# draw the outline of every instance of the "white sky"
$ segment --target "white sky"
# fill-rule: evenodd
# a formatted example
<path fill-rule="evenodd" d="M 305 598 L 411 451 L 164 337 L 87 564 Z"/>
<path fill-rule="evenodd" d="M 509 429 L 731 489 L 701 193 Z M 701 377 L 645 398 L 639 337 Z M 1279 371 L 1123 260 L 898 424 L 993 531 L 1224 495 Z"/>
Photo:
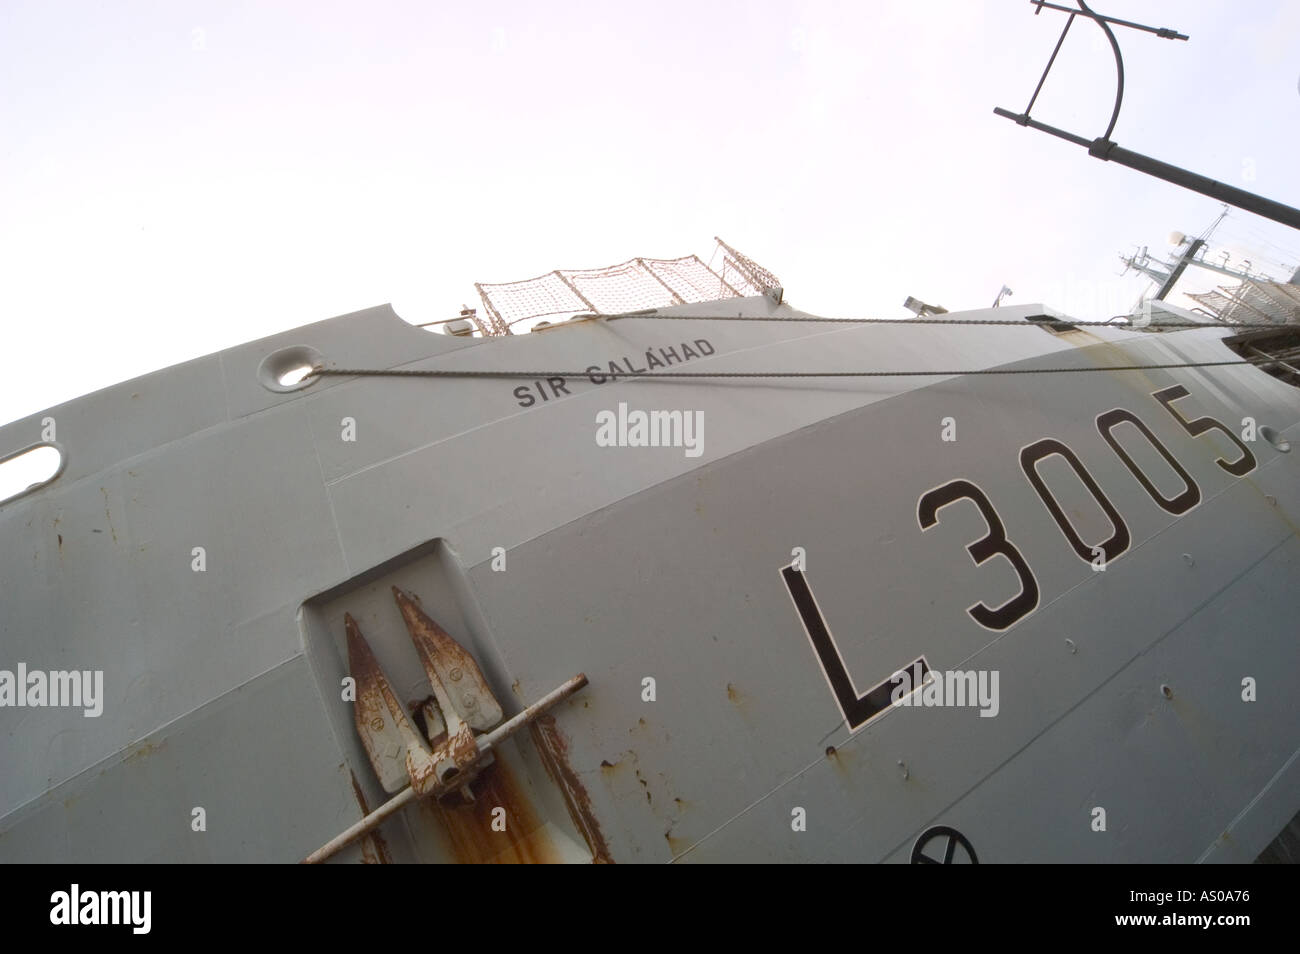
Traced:
<path fill-rule="evenodd" d="M 956 310 L 989 306 L 1003 282 L 1015 290 L 1011 303 L 1043 301 L 1084 319 L 1124 312 L 1148 283 L 1120 272 L 1117 253 L 1143 243 L 1163 257 L 1171 229 L 1199 234 L 1220 211 L 1217 203 L 1086 155 L 1084 150 L 992 115 L 993 105 L 1023 109 L 1065 19 L 1021 0 L 875 0 L 844 3 L 577 2 L 529 3 L 4 3 L 0 7 L 0 312 L 6 348 L 0 380 L 0 422 L 15 419 L 109 384 L 245 341 L 388 301 L 412 323 L 450 317 L 461 304 L 477 305 L 473 285 L 646 257 L 709 256 L 716 233 L 779 275 L 794 307 L 834 316 L 902 316 L 907 294 Z M 1119 30 L 1128 79 L 1117 143 L 1300 207 L 1300 3 L 1096 0 L 1097 11 L 1189 33 L 1189 43 Z M 1096 26 L 1078 20 L 1033 115 L 1091 138 L 1103 132 L 1113 101 L 1114 61 Z M 1215 238 L 1276 273 L 1295 264 L 1300 235 L 1235 210 Z"/>

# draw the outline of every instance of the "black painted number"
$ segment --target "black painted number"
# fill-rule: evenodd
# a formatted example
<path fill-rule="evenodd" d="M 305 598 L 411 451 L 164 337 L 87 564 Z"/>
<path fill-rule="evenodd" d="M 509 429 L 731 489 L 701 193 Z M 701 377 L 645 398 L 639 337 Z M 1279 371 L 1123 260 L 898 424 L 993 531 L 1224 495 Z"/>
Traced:
<path fill-rule="evenodd" d="M 1153 393 L 1153 397 L 1160 402 L 1190 435 L 1197 436 L 1213 429 L 1221 430 L 1241 452 L 1241 457 L 1231 463 L 1220 457 L 1215 461 L 1225 472 L 1241 478 L 1256 468 L 1256 459 L 1251 452 L 1226 425 L 1208 416 L 1189 421 L 1183 417 L 1173 406 L 1173 402 L 1189 395 L 1188 389 L 1181 385 L 1175 385 Z"/>
<path fill-rule="evenodd" d="M 1097 417 L 1096 425 L 1101 435 L 1149 495 L 1163 509 L 1172 515 L 1179 515 L 1195 507 L 1201 501 L 1201 495 L 1198 487 L 1190 475 L 1179 463 L 1148 427 L 1133 413 L 1121 408 L 1115 408 Z M 1119 443 L 1112 431 L 1117 425 L 1125 422 L 1133 424 L 1186 485 L 1184 491 L 1173 498 L 1165 498 Z"/>
<path fill-rule="evenodd" d="M 1037 470 L 1037 463 L 1048 456 L 1059 455 L 1066 461 L 1105 513 L 1114 528 L 1111 537 L 1096 545 L 1107 561 L 1113 560 L 1126 551 L 1130 543 L 1130 534 L 1122 517 L 1072 450 L 1062 442 L 1051 438 L 1039 440 L 1021 450 L 1020 461 L 1024 473 L 1075 552 L 1084 562 L 1092 562 L 1094 558 L 1093 547 L 1082 539 Z"/>
<path fill-rule="evenodd" d="M 956 479 L 923 495 L 918 502 L 918 521 L 923 532 L 938 523 L 938 513 L 942 508 L 963 499 L 969 499 L 977 506 L 988 528 L 987 535 L 966 547 L 977 567 L 998 554 L 1005 557 L 1018 574 L 1021 591 L 999 607 L 992 608 L 980 601 L 966 610 L 978 624 L 992 630 L 1005 630 L 1035 609 L 1039 600 L 1039 588 L 1030 568 L 1018 549 L 1007 539 L 1004 524 L 984 492 L 976 484 L 964 479 Z"/>

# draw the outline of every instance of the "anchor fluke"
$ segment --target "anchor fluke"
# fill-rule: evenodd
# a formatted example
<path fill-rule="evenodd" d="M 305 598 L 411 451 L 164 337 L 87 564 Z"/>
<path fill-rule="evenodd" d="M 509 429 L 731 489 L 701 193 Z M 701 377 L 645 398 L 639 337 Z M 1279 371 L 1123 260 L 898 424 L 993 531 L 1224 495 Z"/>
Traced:
<path fill-rule="evenodd" d="M 354 704 L 354 719 L 358 735 L 383 788 L 390 793 L 396 792 L 409 783 L 407 754 L 427 753 L 419 737 L 415 732 L 361 630 L 349 613 L 344 618 L 350 672 L 356 683 L 356 698 Z"/>
<path fill-rule="evenodd" d="M 462 720 L 478 732 L 486 731 L 503 719 L 503 713 L 474 658 L 435 621 L 425 613 L 411 596 L 394 586 L 393 593 L 434 691 L 435 697 L 452 732 L 452 721 L 446 710 L 450 706 Z"/>

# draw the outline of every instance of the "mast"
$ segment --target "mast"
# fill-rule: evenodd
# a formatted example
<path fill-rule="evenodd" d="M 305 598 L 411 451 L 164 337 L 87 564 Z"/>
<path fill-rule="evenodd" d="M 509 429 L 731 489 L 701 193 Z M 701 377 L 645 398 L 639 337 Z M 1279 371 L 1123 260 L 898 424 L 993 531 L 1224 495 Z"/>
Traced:
<path fill-rule="evenodd" d="M 1145 275 L 1160 286 L 1151 300 L 1166 300 L 1189 265 L 1211 271 L 1242 281 L 1272 281 L 1267 274 L 1252 272 L 1250 260 L 1244 260 L 1244 270 L 1228 267 L 1229 255 L 1224 251 L 1221 265 L 1204 259 L 1209 249 L 1208 240 L 1229 213 L 1227 204 L 1211 225 L 1195 239 L 1179 232 L 1171 233 L 1170 243 L 1182 250 L 1178 257 L 1155 265 L 1146 246 L 1129 256 L 1120 255 L 1120 259 L 1125 265 L 1125 272 L 1133 270 Z M 1290 279 L 1290 284 L 1300 284 L 1300 268 Z"/>
<path fill-rule="evenodd" d="M 1022 114 L 995 106 L 995 114 L 1084 147 L 1093 157 L 1117 163 L 1300 230 L 1300 210 L 1120 146 L 1111 139 L 1121 108 L 1124 89 L 1124 66 L 1118 42 L 1108 24 L 1114 24 L 1154 34 L 1161 38 L 1187 41 L 1188 36 L 1167 28 L 1157 28 L 1095 14 L 1084 0 L 1077 0 L 1078 10 L 1039 0 L 1029 0 L 1036 8 L 1036 15 L 1045 8 L 1069 13 L 1065 27 L 1031 98 Z M 1029 114 L 1076 16 L 1086 17 L 1097 23 L 1109 42 L 1115 57 L 1117 73 L 1116 95 L 1109 124 L 1101 136 L 1092 140 L 1030 118 Z"/>

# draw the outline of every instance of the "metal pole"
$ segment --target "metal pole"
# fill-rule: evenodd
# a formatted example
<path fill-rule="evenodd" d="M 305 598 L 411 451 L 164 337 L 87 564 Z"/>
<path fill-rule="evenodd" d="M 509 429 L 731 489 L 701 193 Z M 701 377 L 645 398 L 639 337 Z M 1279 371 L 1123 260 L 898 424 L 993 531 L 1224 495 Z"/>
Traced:
<path fill-rule="evenodd" d="M 1106 139 L 1091 140 L 996 106 L 995 114 L 1084 147 L 1096 158 L 1117 163 L 1291 227 L 1300 230 L 1300 209 L 1295 208 L 1124 148 Z"/>
<path fill-rule="evenodd" d="M 1095 20 L 1132 28 L 1154 34 L 1159 37 L 1187 41 L 1189 37 L 1169 28 L 1156 28 L 1133 22 L 1088 12 L 1084 14 Z M 1044 7 L 1050 9 L 1069 13 L 1073 16 L 1080 14 L 1079 10 L 1040 0 L 1029 0 L 1032 4 L 1039 8 L 1035 12 L 1036 16 Z"/>
<path fill-rule="evenodd" d="M 1088 148 L 1091 156 L 1114 162 L 1230 204 L 1300 230 L 1300 209 L 1295 208 L 1124 148 L 1106 140 L 1097 140 Z"/>
<path fill-rule="evenodd" d="M 643 258 L 634 259 L 642 268 L 647 273 L 670 293 L 674 304 L 685 304 L 685 300 L 646 265 Z"/>
<path fill-rule="evenodd" d="M 1048 62 L 1046 67 L 1024 112 L 1026 116 L 1031 111 L 1060 50 L 1072 24 L 1075 15 L 1072 13 L 1068 19 Z"/>
<path fill-rule="evenodd" d="M 1181 258 L 1154 297 L 1155 300 L 1163 301 L 1172 291 L 1175 285 L 1186 269 L 1190 261 L 1197 251 L 1205 245 L 1204 239 L 1197 238 L 1193 240 Z"/>
<path fill-rule="evenodd" d="M 1264 358 L 1272 359 L 1269 364 L 1280 366 L 1300 378 L 1300 369 L 1284 361 L 1278 359 L 1274 356 L 1268 354 L 1253 346 L 1248 345 L 1247 349 Z M 1270 365 L 1262 363 L 1261 367 L 1266 367 Z"/>
<path fill-rule="evenodd" d="M 584 296 L 578 290 L 562 273 L 558 268 L 552 273 L 594 314 L 599 314 L 599 310 Z"/>

